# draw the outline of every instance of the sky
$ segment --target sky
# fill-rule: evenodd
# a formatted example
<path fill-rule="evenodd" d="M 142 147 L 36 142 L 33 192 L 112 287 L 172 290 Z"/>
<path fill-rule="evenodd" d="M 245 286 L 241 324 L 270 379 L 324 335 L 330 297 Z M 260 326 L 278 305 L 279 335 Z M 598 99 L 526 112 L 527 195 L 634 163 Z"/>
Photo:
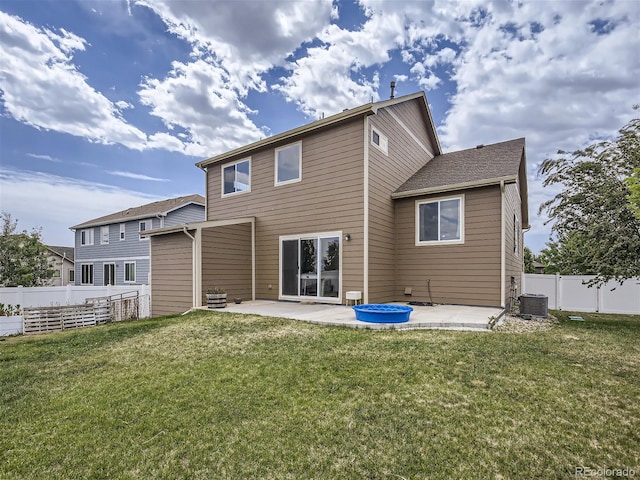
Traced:
<path fill-rule="evenodd" d="M 461 1 L 343 0 L 198 1 L 166 0 L 3 0 L 0 4 L 0 208 L 19 220 L 19 230 L 41 227 L 44 242 L 50 245 L 74 245 L 70 226 L 117 211 L 161 199 L 204 192 L 204 174 L 193 163 L 369 101 L 389 98 L 389 81 L 397 81 L 396 96 L 425 91 L 444 152 L 526 137 L 531 230 L 524 235 L 525 243 L 537 253 L 551 234 L 547 218 L 538 214 L 538 206 L 559 191 L 543 187 L 536 170 L 541 162 L 561 150 L 571 151 L 599 140 L 611 139 L 634 115 L 633 104 L 640 104 L 640 1 L 523 1 L 513 2 Z"/>

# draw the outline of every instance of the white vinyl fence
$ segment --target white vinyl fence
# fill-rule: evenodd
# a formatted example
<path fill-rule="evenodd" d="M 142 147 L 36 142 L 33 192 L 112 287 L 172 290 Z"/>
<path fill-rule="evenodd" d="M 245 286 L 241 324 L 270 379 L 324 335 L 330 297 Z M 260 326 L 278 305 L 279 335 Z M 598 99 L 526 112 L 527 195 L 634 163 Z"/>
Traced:
<path fill-rule="evenodd" d="M 548 296 L 548 307 L 551 309 L 582 312 L 592 312 L 630 314 L 640 314 L 640 278 L 629 279 L 621 285 L 613 281 L 608 283 L 601 287 L 589 287 L 584 284 L 595 277 L 593 276 L 576 276 L 529 274 L 522 274 L 522 281 L 521 292 L 525 294 L 542 294 Z"/>
<path fill-rule="evenodd" d="M 117 301 L 119 297 L 128 298 L 136 296 L 137 300 L 138 318 L 145 318 L 150 316 L 150 289 L 148 285 L 104 286 L 78 286 L 69 285 L 58 287 L 0 287 L 0 304 L 24 307 L 47 307 L 83 304 L 89 299 L 93 299 L 101 297 L 109 297 Z M 12 335 L 23 332 L 23 321 L 22 316 L 14 316 L 10 317 L 0 316 L 0 336 Z"/>

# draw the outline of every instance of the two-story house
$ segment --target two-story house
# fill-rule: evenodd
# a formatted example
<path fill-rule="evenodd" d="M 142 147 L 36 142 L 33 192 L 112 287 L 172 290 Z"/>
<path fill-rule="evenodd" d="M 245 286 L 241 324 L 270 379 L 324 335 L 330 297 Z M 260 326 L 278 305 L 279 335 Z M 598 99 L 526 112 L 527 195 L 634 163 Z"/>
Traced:
<path fill-rule="evenodd" d="M 181 312 L 203 304 L 203 293 L 211 286 L 225 287 L 230 298 L 346 303 L 346 292 L 359 292 L 365 304 L 409 300 L 506 307 L 514 300 L 522 266 L 522 231 L 529 227 L 524 138 L 445 154 L 442 150 L 424 92 L 417 93 L 360 106 L 196 163 L 206 174 L 207 221 L 185 226 L 160 228 L 151 232 L 153 316 Z"/>
<path fill-rule="evenodd" d="M 205 219 L 205 199 L 200 195 L 192 195 L 159 201 L 125 210 L 81 223 L 70 228 L 75 232 L 75 285 L 107 285 L 148 284 L 150 280 L 150 252 L 149 239 L 143 232 L 155 229 L 176 226 L 191 222 L 201 221 Z"/>
<path fill-rule="evenodd" d="M 45 246 L 47 250 L 47 257 L 50 268 L 53 270 L 53 275 L 47 282 L 47 286 L 65 286 L 69 284 L 75 284 L 74 253 L 74 247 L 52 246 Z"/>

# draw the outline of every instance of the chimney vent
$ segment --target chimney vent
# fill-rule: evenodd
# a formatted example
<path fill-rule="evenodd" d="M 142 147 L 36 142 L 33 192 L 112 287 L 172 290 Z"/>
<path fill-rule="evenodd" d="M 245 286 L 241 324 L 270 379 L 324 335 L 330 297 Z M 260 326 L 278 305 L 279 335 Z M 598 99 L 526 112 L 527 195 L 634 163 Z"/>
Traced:
<path fill-rule="evenodd" d="M 478 144 L 476 147 L 476 149 L 480 149 L 484 148 L 484 144 Z"/>
<path fill-rule="evenodd" d="M 396 98 L 395 97 L 395 93 L 394 93 L 396 85 L 396 83 L 395 81 L 391 81 L 390 84 L 391 91 L 390 95 L 390 99 Z"/>

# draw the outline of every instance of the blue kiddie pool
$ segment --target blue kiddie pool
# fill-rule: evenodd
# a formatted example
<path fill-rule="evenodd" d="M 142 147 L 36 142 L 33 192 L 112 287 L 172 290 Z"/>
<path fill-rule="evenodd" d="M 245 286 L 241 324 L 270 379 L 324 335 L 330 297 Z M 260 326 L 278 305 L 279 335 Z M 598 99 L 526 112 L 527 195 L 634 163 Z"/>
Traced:
<path fill-rule="evenodd" d="M 408 321 L 413 308 L 401 305 L 381 304 L 364 304 L 362 305 L 356 305 L 352 307 L 355 312 L 357 320 L 372 323 L 403 323 Z"/>

